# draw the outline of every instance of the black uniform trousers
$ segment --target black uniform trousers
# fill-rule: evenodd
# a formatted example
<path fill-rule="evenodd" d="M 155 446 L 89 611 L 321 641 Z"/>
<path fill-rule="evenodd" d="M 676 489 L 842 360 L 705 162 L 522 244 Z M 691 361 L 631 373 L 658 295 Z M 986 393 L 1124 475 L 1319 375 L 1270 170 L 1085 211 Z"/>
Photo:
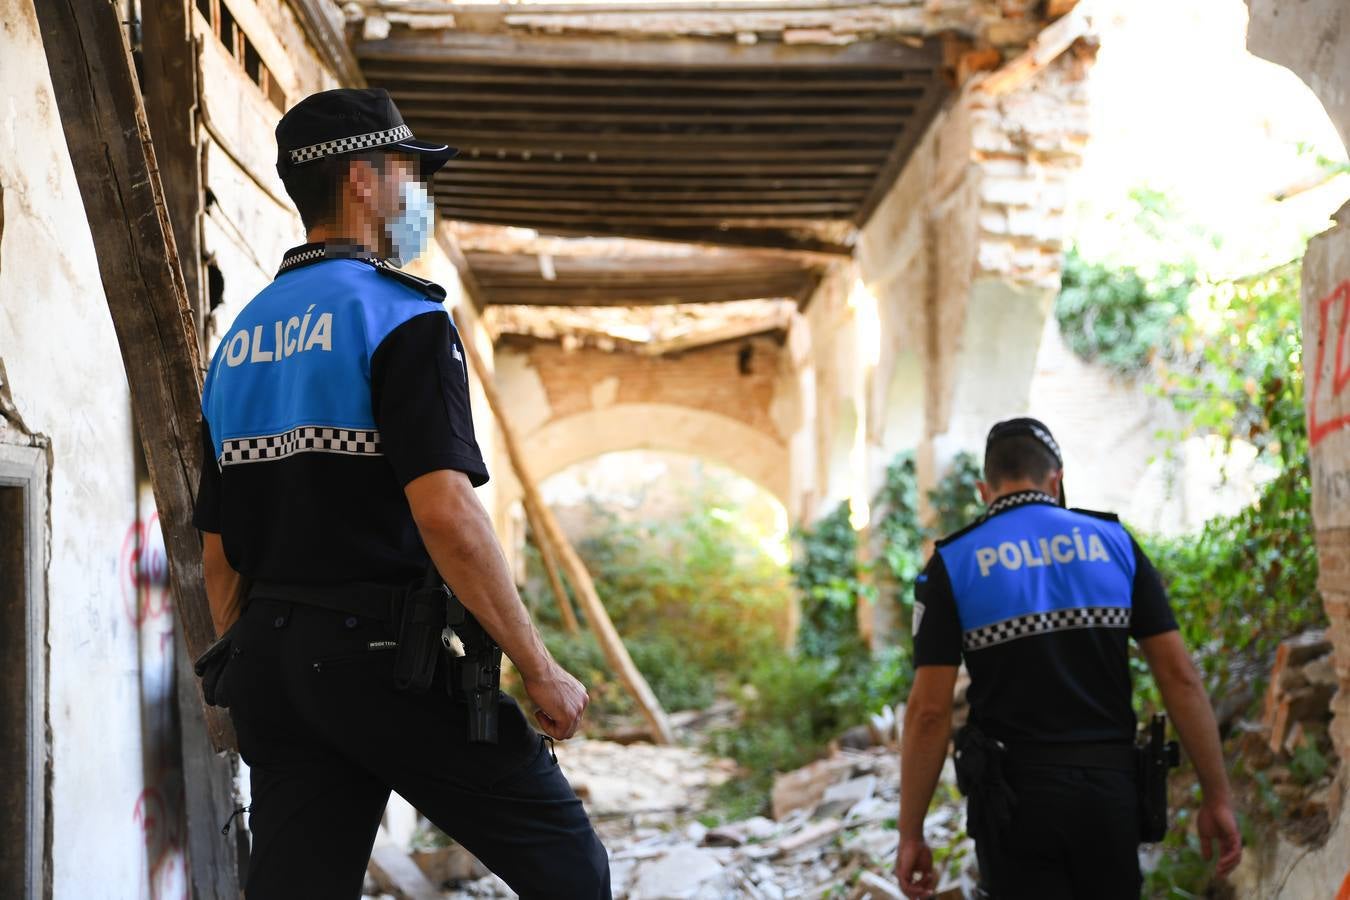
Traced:
<path fill-rule="evenodd" d="M 446 695 L 443 669 L 425 695 L 393 690 L 393 636 L 386 622 L 295 603 L 253 598 L 233 632 L 233 654 L 222 679 L 241 754 L 250 767 L 252 848 L 245 888 L 247 900 L 358 899 L 376 833 L 391 790 L 396 791 L 508 883 L 523 898 L 609 899 L 611 894 L 607 854 L 545 740 L 528 723 L 514 700 L 502 698 L 498 744 L 467 743 L 466 707 Z"/>
<path fill-rule="evenodd" d="M 1007 781 L 1017 797 L 1011 823 L 999 836 L 997 843 L 976 842 L 983 884 L 988 896 L 1001 900 L 1139 900 L 1142 882 L 1138 858 L 1139 833 L 1138 800 L 1133 772 L 1101 768 L 1012 764 L 1007 765 Z"/>

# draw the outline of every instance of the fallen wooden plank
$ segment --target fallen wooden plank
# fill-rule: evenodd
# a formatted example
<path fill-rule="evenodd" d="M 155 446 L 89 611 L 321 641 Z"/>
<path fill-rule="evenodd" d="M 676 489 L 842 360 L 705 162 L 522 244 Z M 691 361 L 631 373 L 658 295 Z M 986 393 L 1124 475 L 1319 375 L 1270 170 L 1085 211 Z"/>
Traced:
<path fill-rule="evenodd" d="M 853 896 L 859 900 L 902 900 L 903 896 L 895 879 L 881 876 L 869 870 L 865 870 L 860 873 L 856 888 Z"/>
<path fill-rule="evenodd" d="M 527 501 L 533 504 L 543 536 L 558 555 L 559 561 L 575 591 L 588 623 L 609 664 L 650 725 L 656 744 L 674 744 L 674 735 L 663 708 L 648 683 L 633 662 L 599 597 L 590 574 L 541 496 L 524 460 L 513 425 L 506 416 L 505 405 L 498 394 L 491 375 L 471 340 L 466 340 L 464 349 L 497 422 L 509 460 Z M 479 289 L 475 280 L 465 278 L 465 288 L 471 291 Z"/>
<path fill-rule="evenodd" d="M 787 856 L 830 839 L 842 830 L 843 824 L 841 820 L 832 818 L 811 823 L 799 831 L 781 840 L 774 846 L 775 856 Z"/>

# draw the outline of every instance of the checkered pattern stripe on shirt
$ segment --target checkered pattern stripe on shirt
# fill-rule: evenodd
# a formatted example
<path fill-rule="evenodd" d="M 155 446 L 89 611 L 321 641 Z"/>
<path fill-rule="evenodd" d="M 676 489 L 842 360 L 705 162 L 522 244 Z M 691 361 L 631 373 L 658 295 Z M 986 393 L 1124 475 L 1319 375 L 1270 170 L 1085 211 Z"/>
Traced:
<path fill-rule="evenodd" d="M 380 435 L 377 430 L 357 430 L 312 426 L 302 426 L 280 434 L 235 439 L 223 441 L 221 466 L 279 459 L 300 453 L 313 452 L 376 456 L 382 455 Z"/>
<path fill-rule="evenodd" d="M 965 632 L 962 640 L 966 651 L 979 650 L 1021 638 L 1057 631 L 1091 628 L 1129 628 L 1131 618 L 1131 609 L 1127 607 L 1087 607 L 1065 609 L 1024 615 Z"/>
<path fill-rule="evenodd" d="M 300 164 L 324 157 L 358 151 L 399 142 L 414 138 L 411 129 L 406 125 L 402 125 L 383 131 L 345 137 L 289 151 L 291 164 Z"/>
<path fill-rule="evenodd" d="M 989 505 L 985 518 L 1012 508 L 1033 503 L 1047 503 L 1053 505 L 1058 505 L 1057 501 L 1049 495 L 1039 491 L 1025 491 L 1003 496 Z"/>

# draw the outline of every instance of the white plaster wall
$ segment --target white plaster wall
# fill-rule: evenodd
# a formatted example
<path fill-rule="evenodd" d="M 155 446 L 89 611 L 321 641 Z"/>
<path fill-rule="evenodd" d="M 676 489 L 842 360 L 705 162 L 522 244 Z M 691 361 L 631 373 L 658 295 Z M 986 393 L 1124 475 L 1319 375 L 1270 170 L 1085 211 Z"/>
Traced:
<path fill-rule="evenodd" d="M 67 154 L 31 0 L 0 0 L 0 187 L 3 191 L 4 227 L 0 251 L 0 356 L 9 374 L 14 401 L 27 426 L 51 442 L 49 609 L 51 758 L 52 762 L 53 895 L 58 898 L 182 897 L 181 855 L 166 848 L 172 839 L 175 799 L 162 783 L 161 755 L 142 738 L 142 695 L 162 692 L 163 654 L 148 682 L 143 674 L 143 648 L 158 647 L 159 635 L 173 628 L 168 615 L 143 615 L 128 542 L 138 530 L 132 425 L 127 388 L 74 173 Z M 153 877 L 150 870 L 152 852 L 162 863 Z"/>

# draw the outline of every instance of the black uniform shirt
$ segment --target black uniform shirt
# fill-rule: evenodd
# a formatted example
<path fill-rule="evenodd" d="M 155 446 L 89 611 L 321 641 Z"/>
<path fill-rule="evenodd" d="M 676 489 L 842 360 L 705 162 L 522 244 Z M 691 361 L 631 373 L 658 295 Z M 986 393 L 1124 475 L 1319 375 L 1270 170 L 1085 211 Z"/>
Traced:
<path fill-rule="evenodd" d="M 1113 515 L 1060 508 L 1045 494 L 1029 492 L 996 500 L 986 518 L 941 542 L 915 586 L 914 646 L 916 666 L 966 664 L 972 680 L 968 692 L 972 719 L 994 738 L 1017 742 L 1108 742 L 1133 740 L 1136 725 L 1128 660 L 1128 638 L 1142 639 L 1177 628 L 1159 575 L 1135 541 Z"/>
<path fill-rule="evenodd" d="M 463 346 L 453 322 L 441 303 L 362 258 L 324 258 L 322 245 L 306 245 L 289 251 L 279 276 L 242 310 L 212 360 L 203 395 L 203 466 L 194 522 L 200 530 L 221 533 L 227 558 L 238 572 L 253 579 L 305 584 L 344 582 L 404 583 L 424 574 L 428 560 L 402 488 L 411 481 L 438 468 L 464 471 L 476 487 L 489 476 L 474 435 Z"/>

